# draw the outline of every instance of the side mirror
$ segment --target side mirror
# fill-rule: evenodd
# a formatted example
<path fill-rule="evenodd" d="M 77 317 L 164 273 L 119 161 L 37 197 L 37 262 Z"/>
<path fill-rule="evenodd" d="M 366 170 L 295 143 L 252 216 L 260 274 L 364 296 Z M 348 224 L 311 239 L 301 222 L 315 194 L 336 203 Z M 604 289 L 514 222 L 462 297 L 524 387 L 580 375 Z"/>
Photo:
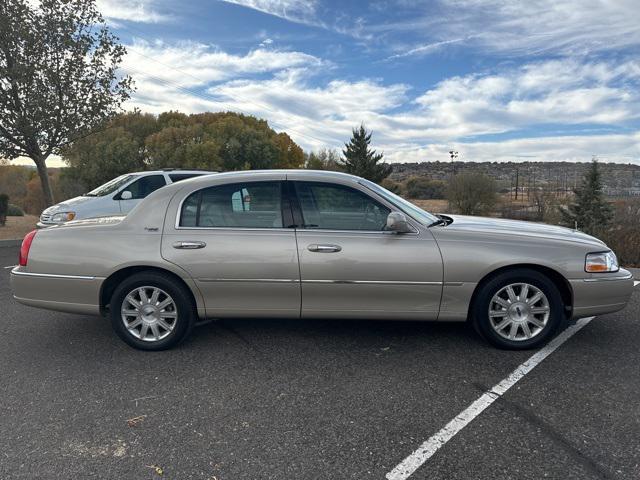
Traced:
<path fill-rule="evenodd" d="M 411 233 L 415 231 L 408 222 L 406 217 L 403 213 L 399 212 L 391 212 L 387 218 L 386 226 L 387 230 L 392 231 L 398 233 Z"/>
<path fill-rule="evenodd" d="M 130 191 L 126 190 L 122 192 L 121 191 L 120 198 L 122 200 L 128 200 L 132 199 L 132 194 Z"/>

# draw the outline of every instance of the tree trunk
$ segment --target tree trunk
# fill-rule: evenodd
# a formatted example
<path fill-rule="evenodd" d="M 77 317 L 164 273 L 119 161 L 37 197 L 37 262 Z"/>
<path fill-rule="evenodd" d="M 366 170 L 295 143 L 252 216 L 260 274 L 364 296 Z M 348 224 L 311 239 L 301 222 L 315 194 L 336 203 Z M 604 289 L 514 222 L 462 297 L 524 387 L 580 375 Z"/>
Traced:
<path fill-rule="evenodd" d="M 45 206 L 48 207 L 54 204 L 54 199 L 46 164 L 45 162 L 46 158 L 42 157 L 32 158 L 36 165 L 38 174 L 40 179 L 43 193 L 43 197 L 45 202 Z"/>

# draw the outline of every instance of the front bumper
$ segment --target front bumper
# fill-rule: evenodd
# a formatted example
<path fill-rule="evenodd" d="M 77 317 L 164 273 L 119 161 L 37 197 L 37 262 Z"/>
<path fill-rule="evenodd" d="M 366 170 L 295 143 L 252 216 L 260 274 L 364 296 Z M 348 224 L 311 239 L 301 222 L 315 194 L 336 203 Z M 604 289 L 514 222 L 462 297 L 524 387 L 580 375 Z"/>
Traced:
<path fill-rule="evenodd" d="M 580 318 L 616 312 L 624 308 L 627 304 L 633 292 L 634 284 L 634 278 L 631 272 L 621 268 L 617 273 L 595 275 L 589 278 L 569 280 L 573 291 L 573 306 L 572 319 Z"/>
<path fill-rule="evenodd" d="M 13 296 L 20 303 L 34 307 L 65 312 L 95 315 L 100 315 L 99 299 L 100 291 L 104 278 L 98 277 L 67 275 L 44 274 L 28 272 L 22 267 L 15 267 L 11 272 L 10 279 Z"/>

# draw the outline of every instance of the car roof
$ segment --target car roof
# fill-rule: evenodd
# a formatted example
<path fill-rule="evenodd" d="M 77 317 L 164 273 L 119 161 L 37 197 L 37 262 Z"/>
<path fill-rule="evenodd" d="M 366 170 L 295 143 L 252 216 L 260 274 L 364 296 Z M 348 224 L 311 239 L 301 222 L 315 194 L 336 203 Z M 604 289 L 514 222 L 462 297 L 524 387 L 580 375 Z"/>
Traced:
<path fill-rule="evenodd" d="M 194 169 L 196 170 L 176 169 L 161 169 L 159 170 L 148 171 L 136 172 L 132 172 L 124 175 L 136 175 L 140 176 L 140 175 L 163 174 L 174 174 L 172 173 L 181 174 L 189 174 L 206 175 L 218 173 L 219 172 L 213 171 L 202 170 Z"/>

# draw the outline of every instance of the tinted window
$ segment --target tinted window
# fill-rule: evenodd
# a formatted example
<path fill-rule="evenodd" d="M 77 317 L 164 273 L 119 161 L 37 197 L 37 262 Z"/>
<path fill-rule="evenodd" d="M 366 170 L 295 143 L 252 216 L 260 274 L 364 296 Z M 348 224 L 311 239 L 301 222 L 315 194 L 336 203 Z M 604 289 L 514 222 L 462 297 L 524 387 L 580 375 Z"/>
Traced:
<path fill-rule="evenodd" d="M 191 227 L 263 228 L 283 228 L 281 205 L 281 182 L 248 182 L 207 188 L 191 194 L 183 203 L 180 220 L 180 226 Z"/>
<path fill-rule="evenodd" d="M 179 174 L 169 174 L 169 178 L 170 178 L 172 182 L 176 182 L 203 175 L 204 174 L 194 173 L 181 173 Z"/>
<path fill-rule="evenodd" d="M 141 178 L 124 189 L 132 193 L 132 199 L 142 199 L 144 198 L 156 190 L 166 185 L 166 181 L 163 175 L 149 175 Z"/>
<path fill-rule="evenodd" d="M 390 210 L 367 195 L 353 188 L 334 184 L 307 182 L 296 182 L 296 190 L 302 211 L 304 228 L 343 230 L 356 230 L 379 231 L 383 230 Z"/>

